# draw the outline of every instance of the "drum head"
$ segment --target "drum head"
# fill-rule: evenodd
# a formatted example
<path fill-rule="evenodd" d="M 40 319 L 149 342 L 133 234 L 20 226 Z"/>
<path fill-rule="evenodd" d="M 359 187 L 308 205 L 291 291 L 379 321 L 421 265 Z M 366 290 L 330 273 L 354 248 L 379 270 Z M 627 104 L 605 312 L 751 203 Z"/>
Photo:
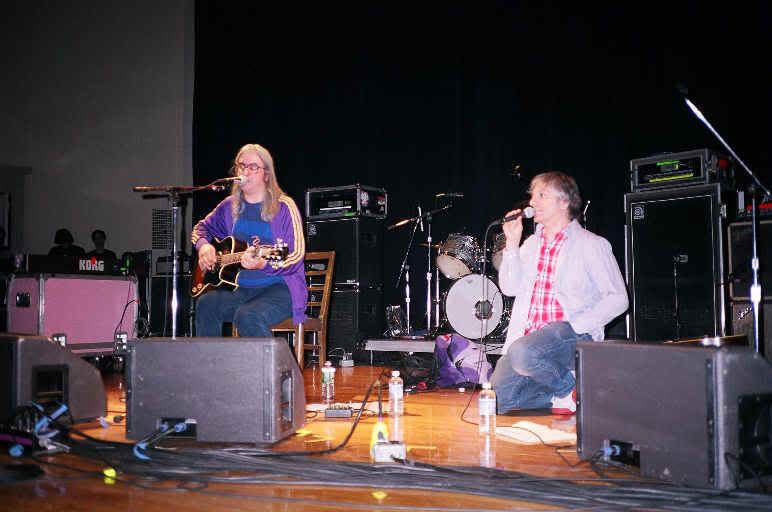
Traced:
<path fill-rule="evenodd" d="M 496 283 L 487 277 L 477 274 L 469 274 L 457 280 L 450 288 L 445 296 L 444 305 L 446 319 L 455 332 L 469 339 L 480 339 L 489 335 L 498 328 L 500 323 L 504 317 L 504 299 Z M 487 317 L 487 323 L 480 322 L 483 317 Z M 487 295 L 487 301 L 483 301 L 483 297 Z M 483 288 L 487 286 L 487 293 Z"/>

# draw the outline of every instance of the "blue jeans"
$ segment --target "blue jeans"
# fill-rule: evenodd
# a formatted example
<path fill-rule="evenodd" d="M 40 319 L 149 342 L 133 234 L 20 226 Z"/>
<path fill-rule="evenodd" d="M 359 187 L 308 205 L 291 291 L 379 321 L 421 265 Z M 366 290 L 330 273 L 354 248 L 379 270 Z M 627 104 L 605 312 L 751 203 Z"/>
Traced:
<path fill-rule="evenodd" d="M 576 334 L 568 322 L 561 321 L 548 324 L 542 328 L 518 339 L 510 346 L 507 353 L 501 357 L 497 363 L 491 378 L 491 384 L 497 395 L 497 409 L 500 414 L 515 409 L 535 409 L 551 407 L 551 401 L 554 396 L 562 397 L 571 392 L 575 385 L 575 379 L 571 372 L 574 368 L 576 340 L 591 340 L 590 334 Z"/>
<path fill-rule="evenodd" d="M 237 327 L 240 337 L 271 337 L 270 327 L 290 317 L 292 313 L 291 299 L 289 290 L 285 283 L 281 282 L 266 287 L 256 288 L 248 288 L 240 287 L 233 291 L 221 288 L 209 291 L 198 298 L 196 313 L 196 336 L 217 337 L 222 336 L 222 323 L 231 322 Z"/>

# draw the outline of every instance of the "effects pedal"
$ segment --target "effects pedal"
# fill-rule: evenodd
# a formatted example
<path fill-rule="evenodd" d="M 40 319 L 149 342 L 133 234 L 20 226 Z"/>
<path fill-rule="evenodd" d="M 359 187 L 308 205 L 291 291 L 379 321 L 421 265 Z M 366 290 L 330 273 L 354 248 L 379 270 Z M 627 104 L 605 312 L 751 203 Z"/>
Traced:
<path fill-rule="evenodd" d="M 353 367 L 354 365 L 353 354 L 350 352 L 344 352 L 344 353 L 339 365 L 341 367 Z"/>
<path fill-rule="evenodd" d="M 353 415 L 353 410 L 350 406 L 343 404 L 333 404 L 325 410 L 325 418 L 351 418 Z"/>

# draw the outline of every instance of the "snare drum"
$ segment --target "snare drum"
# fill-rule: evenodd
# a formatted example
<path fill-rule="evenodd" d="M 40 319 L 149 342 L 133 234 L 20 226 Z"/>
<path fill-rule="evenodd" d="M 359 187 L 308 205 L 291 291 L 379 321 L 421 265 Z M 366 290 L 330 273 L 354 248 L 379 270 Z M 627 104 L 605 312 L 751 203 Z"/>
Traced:
<path fill-rule="evenodd" d="M 436 259 L 437 266 L 446 277 L 452 279 L 456 279 L 470 274 L 476 270 L 481 251 L 478 243 L 475 237 L 469 235 L 457 233 L 453 233 L 449 235 L 447 240 L 441 244 L 438 255 Z"/>
<path fill-rule="evenodd" d="M 477 340 L 484 338 L 500 338 L 504 336 L 508 327 L 513 298 L 503 296 L 495 282 L 485 276 L 478 274 L 470 274 L 455 281 L 445 295 L 443 301 L 445 319 L 454 331 L 468 339 Z M 487 323 L 483 330 L 481 318 L 487 317 Z M 483 286 L 487 286 L 487 301 L 483 302 L 485 294 Z"/>

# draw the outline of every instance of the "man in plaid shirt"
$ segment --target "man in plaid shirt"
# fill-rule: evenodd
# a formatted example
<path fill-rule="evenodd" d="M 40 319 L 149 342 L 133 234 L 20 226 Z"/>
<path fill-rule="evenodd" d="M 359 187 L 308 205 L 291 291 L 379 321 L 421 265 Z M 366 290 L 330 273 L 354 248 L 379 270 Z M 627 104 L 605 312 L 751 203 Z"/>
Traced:
<path fill-rule="evenodd" d="M 582 202 L 575 179 L 561 172 L 551 171 L 534 176 L 530 186 L 530 205 L 534 208 L 535 233 L 520 244 L 523 228 L 521 217 L 503 224 L 506 242 L 499 274 L 499 283 L 502 293 L 515 297 L 505 345 L 491 379 L 497 395 L 497 412 L 502 413 L 515 409 L 551 408 L 554 414 L 572 414 L 576 411 L 575 393 L 574 356 L 576 340 L 603 340 L 604 326 L 627 309 L 629 297 L 618 265 L 607 240 L 582 228 L 576 219 L 581 213 Z M 517 214 L 520 210 L 514 210 L 506 215 Z"/>

